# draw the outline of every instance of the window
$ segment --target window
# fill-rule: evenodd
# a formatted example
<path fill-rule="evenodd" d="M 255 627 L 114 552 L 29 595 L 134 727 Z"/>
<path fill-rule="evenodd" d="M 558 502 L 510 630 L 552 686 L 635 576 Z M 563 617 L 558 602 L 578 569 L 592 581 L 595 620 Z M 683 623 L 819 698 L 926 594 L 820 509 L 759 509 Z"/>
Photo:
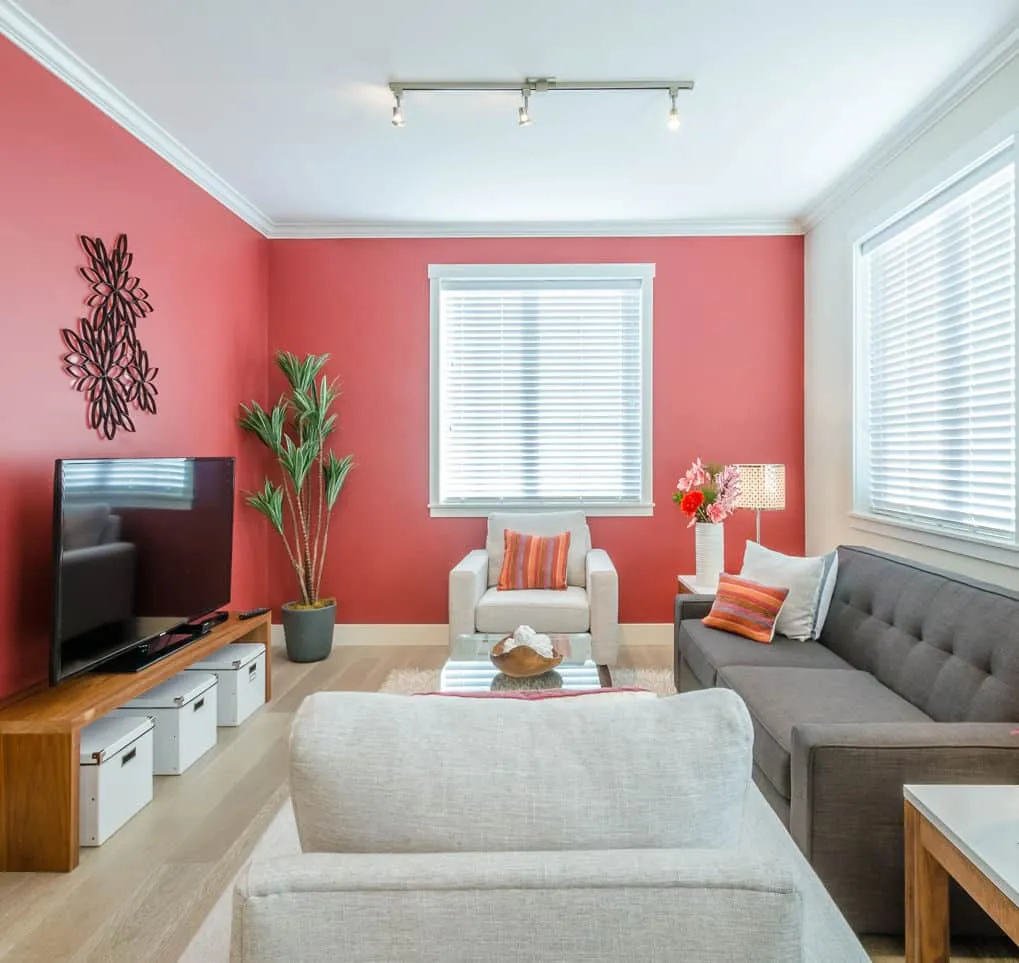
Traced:
<path fill-rule="evenodd" d="M 65 500 L 70 504 L 91 504 L 104 502 L 123 508 L 158 508 L 188 510 L 193 506 L 194 492 L 194 462 L 189 458 L 72 460 L 63 462 L 63 488 Z"/>
<path fill-rule="evenodd" d="M 434 515 L 483 515 L 492 510 L 571 507 L 593 514 L 651 514 L 651 430 L 650 353 L 653 264 L 605 265 L 434 265 L 430 267 L 432 330 L 431 432 L 431 510 Z"/>
<path fill-rule="evenodd" d="M 857 245 L 857 318 L 856 513 L 907 527 L 1009 547 L 1016 547 L 1016 252 L 1015 149 L 1011 141 Z"/>

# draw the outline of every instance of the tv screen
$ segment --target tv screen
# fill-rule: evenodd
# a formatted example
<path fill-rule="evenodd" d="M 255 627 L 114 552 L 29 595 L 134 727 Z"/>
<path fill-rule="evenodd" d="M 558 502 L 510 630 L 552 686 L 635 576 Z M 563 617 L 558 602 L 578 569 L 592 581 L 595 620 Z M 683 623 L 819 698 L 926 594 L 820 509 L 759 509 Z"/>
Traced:
<path fill-rule="evenodd" d="M 54 616 L 50 674 L 52 683 L 92 668 L 147 641 L 157 639 L 229 602 L 231 585 L 234 484 L 233 458 L 125 458 L 56 461 L 54 491 Z"/>

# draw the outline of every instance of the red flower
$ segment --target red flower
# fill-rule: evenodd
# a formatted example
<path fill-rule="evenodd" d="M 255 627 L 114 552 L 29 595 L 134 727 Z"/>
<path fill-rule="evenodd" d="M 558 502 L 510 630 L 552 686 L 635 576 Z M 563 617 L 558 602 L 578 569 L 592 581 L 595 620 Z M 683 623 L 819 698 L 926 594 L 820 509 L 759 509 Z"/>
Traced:
<path fill-rule="evenodd" d="M 704 494 L 698 490 L 693 490 L 686 493 L 683 497 L 680 503 L 681 510 L 689 516 L 693 516 L 704 502 Z"/>

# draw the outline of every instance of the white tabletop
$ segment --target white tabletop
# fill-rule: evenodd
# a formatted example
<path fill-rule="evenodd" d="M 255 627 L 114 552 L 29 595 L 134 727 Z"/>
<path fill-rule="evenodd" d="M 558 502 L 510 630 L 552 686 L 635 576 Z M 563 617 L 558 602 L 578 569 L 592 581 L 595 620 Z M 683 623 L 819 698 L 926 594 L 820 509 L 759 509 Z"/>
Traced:
<path fill-rule="evenodd" d="M 718 586 L 717 581 L 713 584 L 699 584 L 696 579 L 696 575 L 677 575 L 677 581 L 681 581 L 696 594 L 701 594 L 712 595 L 716 594 Z"/>
<path fill-rule="evenodd" d="M 924 816 L 1015 904 L 1019 906 L 1019 786 L 905 785 L 904 797 Z"/>

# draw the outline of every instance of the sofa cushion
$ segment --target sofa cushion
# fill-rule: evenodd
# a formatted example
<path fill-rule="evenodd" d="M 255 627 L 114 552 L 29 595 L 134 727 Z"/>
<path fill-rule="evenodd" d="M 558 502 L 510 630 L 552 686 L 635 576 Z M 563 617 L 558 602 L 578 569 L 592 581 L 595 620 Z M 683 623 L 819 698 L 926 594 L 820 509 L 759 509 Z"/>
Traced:
<path fill-rule="evenodd" d="M 480 633 L 509 633 L 525 623 L 540 632 L 580 633 L 589 631 L 590 611 L 587 590 L 569 585 L 564 591 L 544 590 L 515 590 L 501 591 L 496 588 L 489 588 L 478 603 L 475 612 L 476 628 Z"/>
<path fill-rule="evenodd" d="M 681 653 L 703 687 L 710 687 L 717 684 L 717 670 L 729 665 L 788 666 L 840 669 L 852 669 L 850 665 L 825 647 L 815 643 L 790 640 L 784 636 L 776 635 L 770 645 L 763 645 L 733 634 L 708 627 L 698 620 L 685 620 L 680 623 L 679 644 Z"/>
<path fill-rule="evenodd" d="M 744 704 L 733 693 L 717 689 L 674 698 L 592 697 L 523 702 L 511 699 L 436 698 L 353 692 L 318 692 L 304 700 L 294 719 L 291 740 L 291 795 L 304 852 L 409 853 L 724 847 L 736 846 L 742 833 L 744 803 L 750 788 L 752 725 Z"/>
<path fill-rule="evenodd" d="M 750 712 L 755 731 L 754 762 L 785 799 L 791 798 L 790 759 L 792 729 L 796 725 L 806 723 L 857 723 L 931 722 L 924 713 L 880 683 L 869 673 L 844 669 L 770 668 L 743 666 L 730 666 L 719 670 L 717 684 L 732 689 L 742 696 Z"/>
<path fill-rule="evenodd" d="M 591 547 L 590 533 L 584 513 L 578 511 L 561 512 L 499 513 L 489 515 L 486 545 L 489 557 L 488 586 L 495 586 L 498 582 L 504 555 L 504 532 L 507 528 L 525 534 L 553 536 L 569 530 L 571 537 L 567 565 L 567 585 L 584 587 L 586 582 L 586 557 Z"/>
<path fill-rule="evenodd" d="M 858 668 L 866 671 L 939 722 L 1019 722 L 1019 594 L 996 586 L 937 571 L 868 549 L 841 546 L 835 592 L 820 641 Z"/>

